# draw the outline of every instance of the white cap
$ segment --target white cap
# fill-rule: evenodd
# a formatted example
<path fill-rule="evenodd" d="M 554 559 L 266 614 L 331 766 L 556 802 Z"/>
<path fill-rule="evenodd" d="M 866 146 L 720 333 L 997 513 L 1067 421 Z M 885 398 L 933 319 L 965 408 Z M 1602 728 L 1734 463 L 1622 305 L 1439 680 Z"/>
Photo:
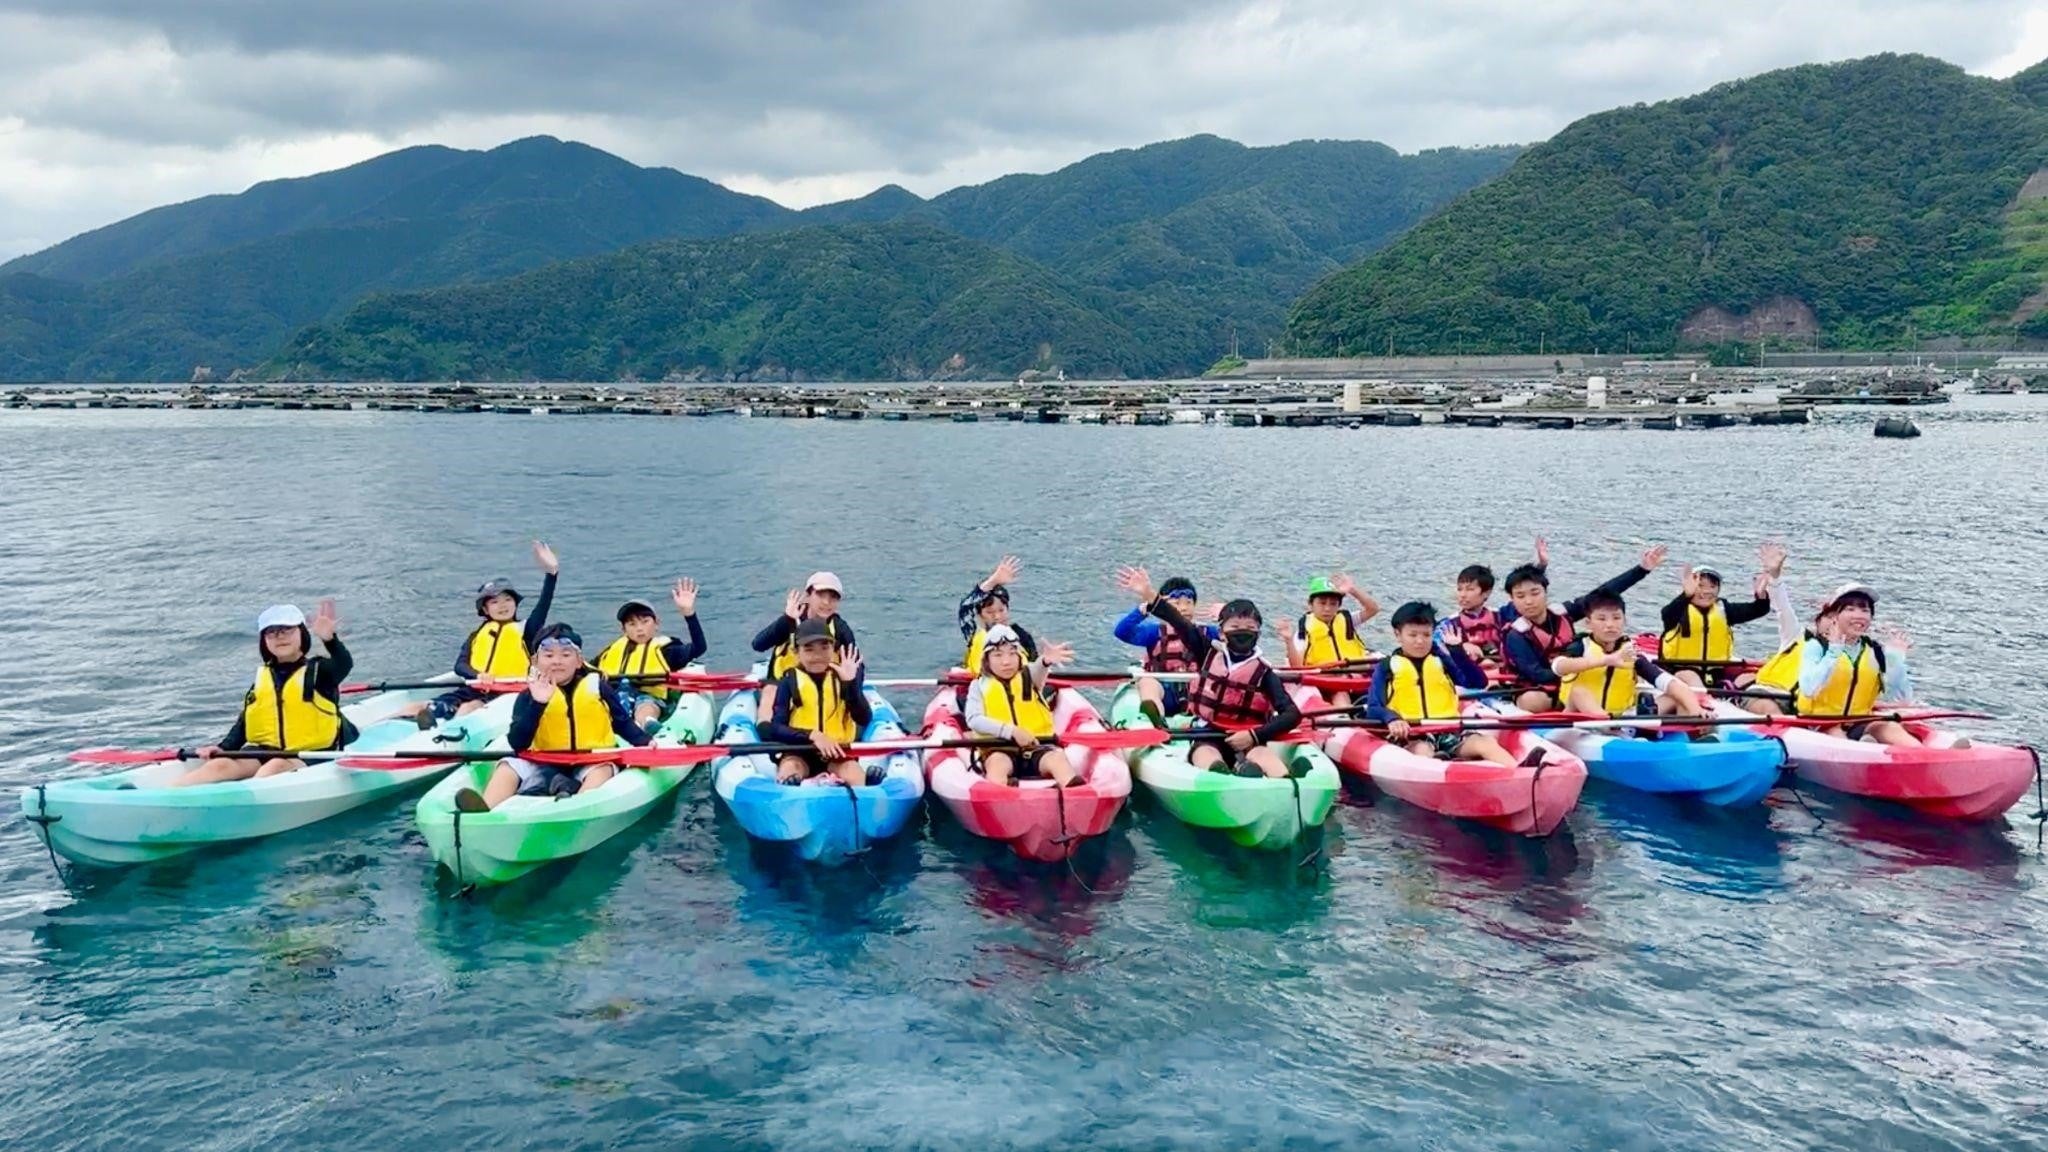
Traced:
<path fill-rule="evenodd" d="M 844 596 L 844 591 L 840 579 L 834 574 L 828 571 L 821 571 L 812 574 L 806 581 L 806 591 L 828 591 Z"/>
<path fill-rule="evenodd" d="M 1852 594 L 1860 594 L 1868 598 L 1874 607 L 1877 601 L 1877 597 L 1873 590 L 1861 583 L 1848 582 L 1835 589 L 1823 602 L 1820 611 L 1822 615 L 1834 611 L 1840 600 Z"/>
<path fill-rule="evenodd" d="M 293 605 L 286 604 L 273 606 L 263 611 L 257 619 L 257 628 L 259 632 L 276 627 L 297 627 L 306 625 L 306 618 L 299 608 Z"/>
<path fill-rule="evenodd" d="M 991 648 L 1004 643 L 1016 644 L 1020 642 L 1019 634 L 1010 626 L 1006 624 L 999 624 L 986 631 L 984 638 L 984 648 Z"/>

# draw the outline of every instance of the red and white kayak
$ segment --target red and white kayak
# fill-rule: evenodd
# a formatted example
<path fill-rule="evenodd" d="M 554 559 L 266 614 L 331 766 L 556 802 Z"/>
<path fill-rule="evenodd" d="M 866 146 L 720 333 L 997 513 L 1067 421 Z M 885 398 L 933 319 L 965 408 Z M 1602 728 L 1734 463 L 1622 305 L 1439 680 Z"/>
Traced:
<path fill-rule="evenodd" d="M 1121 753 L 1070 747 L 1065 752 L 1081 779 L 1064 789 L 1045 779 L 1028 778 L 1012 785 L 993 785 L 974 769 L 971 749 L 937 749 L 926 754 L 925 765 L 931 794 L 943 802 L 964 827 L 975 835 L 1008 843 L 1019 856 L 1040 861 L 1061 861 L 1073 855 L 1084 839 L 1106 833 L 1130 795 L 1132 783 L 1128 764 Z M 1061 735 L 1105 730 L 1099 713 L 1078 691 L 1058 690 L 1052 702 L 1055 727 Z M 927 734 L 937 740 L 966 739 L 955 688 L 943 688 L 934 696 L 923 718 Z"/>
<path fill-rule="evenodd" d="M 1452 761 L 1420 756 L 1363 728 L 1330 729 L 1317 741 L 1342 770 L 1370 779 L 1382 792 L 1428 810 L 1530 836 L 1546 836 L 1557 828 L 1576 804 L 1587 777 L 1586 765 L 1577 757 L 1527 731 L 1489 732 L 1521 762 L 1541 753 L 1535 763 L 1508 767 L 1481 761 Z M 1304 709 L 1321 706 L 1319 694 L 1298 689 L 1295 696 Z M 1467 704 L 1465 714 L 1484 719 L 1480 704 Z"/>
<path fill-rule="evenodd" d="M 1999 818 L 2035 784 L 2038 767 L 2033 755 L 2027 748 L 1970 742 L 1958 747 L 1959 735 L 1923 724 L 1907 724 L 1924 746 L 1902 747 L 1848 739 L 1807 727 L 1762 725 L 1755 731 L 1779 737 L 1797 777 L 1834 791 L 1904 804 L 1928 816 L 1985 822 Z M 1732 703 L 1716 704 L 1717 716 L 1752 715 Z"/>

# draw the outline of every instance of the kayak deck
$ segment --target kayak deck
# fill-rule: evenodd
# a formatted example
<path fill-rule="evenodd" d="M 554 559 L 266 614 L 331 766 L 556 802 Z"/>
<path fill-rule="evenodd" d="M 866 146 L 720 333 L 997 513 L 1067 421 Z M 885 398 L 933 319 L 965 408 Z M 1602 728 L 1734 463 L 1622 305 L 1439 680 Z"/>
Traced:
<path fill-rule="evenodd" d="M 1133 759 L 1135 775 L 1173 816 L 1192 826 L 1217 829 L 1241 846 L 1270 851 L 1283 851 L 1326 821 L 1341 785 L 1337 769 L 1321 751 L 1310 744 L 1275 745 L 1293 775 L 1285 778 L 1243 776 L 1193 767 L 1186 742 L 1174 742 L 1135 751 Z M 1136 689 L 1126 684 L 1112 699 L 1110 717 L 1113 728 L 1149 728 L 1154 726 L 1140 710 Z"/>
<path fill-rule="evenodd" d="M 1028 779 L 1009 785 L 992 784 L 972 767 L 972 749 L 939 749 L 926 753 L 925 763 L 930 790 L 971 834 L 1006 843 L 1021 857 L 1049 862 L 1067 859 L 1089 838 L 1106 833 L 1128 799 L 1132 785 L 1128 764 L 1119 753 L 1069 747 L 1066 752 L 1080 779 L 1063 789 L 1044 779 Z M 1099 712 L 1078 692 L 1068 689 L 1057 692 L 1053 699 L 1054 728 L 1063 735 L 1104 731 Z M 966 739 L 954 688 L 941 688 L 925 711 L 925 730 L 934 740 Z"/>

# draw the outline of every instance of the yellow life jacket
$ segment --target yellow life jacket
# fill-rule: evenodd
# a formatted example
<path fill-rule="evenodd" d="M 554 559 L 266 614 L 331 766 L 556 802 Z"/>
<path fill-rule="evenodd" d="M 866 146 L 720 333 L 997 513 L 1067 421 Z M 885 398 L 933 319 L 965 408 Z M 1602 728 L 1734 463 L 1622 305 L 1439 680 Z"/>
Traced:
<path fill-rule="evenodd" d="M 817 678 L 798 668 L 794 677 L 797 691 L 789 712 L 789 726 L 809 732 L 824 731 L 830 739 L 843 744 L 854 742 L 858 735 L 846 705 L 844 690 L 845 686 L 836 673 L 829 670 Z"/>
<path fill-rule="evenodd" d="M 516 620 L 503 622 L 489 621 L 479 626 L 471 635 L 468 650 L 468 662 L 481 676 L 496 679 L 525 679 L 531 670 L 522 623 Z"/>
<path fill-rule="evenodd" d="M 1028 669 L 1024 669 L 1006 682 L 991 673 L 980 678 L 983 710 L 986 715 L 1028 732 L 1042 740 L 1055 736 L 1055 719 L 1037 685 L 1033 683 Z"/>
<path fill-rule="evenodd" d="M 1413 722 L 1458 718 L 1462 714 L 1456 684 L 1450 677 L 1441 657 L 1433 653 L 1418 660 L 1398 651 L 1388 657 L 1389 677 L 1386 698 L 1387 707 L 1404 719 Z"/>
<path fill-rule="evenodd" d="M 1685 628 L 1665 630 L 1661 639 L 1660 658 L 1673 661 L 1727 661 L 1733 658 L 1733 635 L 1727 620 L 1725 601 L 1719 601 L 1709 610 L 1703 611 L 1688 600 L 1685 606 Z"/>
<path fill-rule="evenodd" d="M 325 750 L 340 747 L 343 724 L 338 703 L 315 692 L 308 676 L 310 664 L 303 664 L 290 675 L 281 689 L 276 684 L 270 666 L 260 667 L 245 698 L 243 715 L 244 735 L 248 747 L 289 751 Z"/>
<path fill-rule="evenodd" d="M 784 673 L 797 666 L 797 655 L 795 637 L 795 624 L 791 624 L 791 633 L 774 651 L 771 659 L 768 680 L 779 679 Z M 835 645 L 835 652 L 845 647 L 840 637 L 839 619 L 837 614 L 825 621 Z"/>
<path fill-rule="evenodd" d="M 580 676 L 572 686 L 558 689 L 545 705 L 528 751 L 585 751 L 612 748 L 619 742 L 613 728 L 610 710 L 603 697 L 604 681 L 601 675 L 587 673 Z"/>
<path fill-rule="evenodd" d="M 1637 703 L 1637 679 L 1634 660 L 1619 668 L 1602 666 L 1563 677 L 1557 695 L 1560 702 L 1570 708 L 1568 697 L 1574 687 L 1583 687 L 1596 692 L 1599 708 L 1610 716 L 1623 716 L 1633 712 Z M 1626 635 L 1612 648 L 1605 647 L 1589 634 L 1583 638 L 1588 656 L 1597 653 L 1611 653 L 1633 643 Z"/>
<path fill-rule="evenodd" d="M 1800 716 L 1843 716 L 1868 714 L 1877 703 L 1881 694 L 1886 662 L 1881 646 L 1866 637 L 1853 657 L 1839 654 L 1833 658 L 1834 666 L 1818 694 L 1810 697 L 1802 693 L 1797 696 L 1794 708 Z"/>
<path fill-rule="evenodd" d="M 1299 621 L 1299 631 L 1305 639 L 1300 656 L 1303 665 L 1326 665 L 1359 661 L 1367 656 L 1367 648 L 1357 636 L 1348 612 L 1341 611 L 1327 624 L 1312 614 L 1304 614 Z"/>
<path fill-rule="evenodd" d="M 1796 692 L 1798 683 L 1801 660 L 1800 653 L 1806 640 L 1815 638 L 1810 631 L 1780 649 L 1761 663 L 1755 681 L 1756 686 L 1770 688 L 1789 693 Z"/>
<path fill-rule="evenodd" d="M 594 663 L 595 668 L 609 676 L 618 677 L 665 674 L 672 671 L 663 652 L 673 639 L 664 635 L 655 636 L 645 645 L 637 645 L 622 635 L 603 650 Z M 658 699 L 665 700 L 671 695 L 671 688 L 660 684 L 627 681 L 633 689 Z"/>

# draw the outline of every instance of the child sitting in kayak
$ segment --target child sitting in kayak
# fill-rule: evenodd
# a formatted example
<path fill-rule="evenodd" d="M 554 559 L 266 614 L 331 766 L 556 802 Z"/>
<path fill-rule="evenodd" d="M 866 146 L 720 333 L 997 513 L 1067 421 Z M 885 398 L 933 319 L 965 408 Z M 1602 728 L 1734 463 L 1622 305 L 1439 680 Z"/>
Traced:
<path fill-rule="evenodd" d="M 594 666 L 612 680 L 620 700 L 639 727 L 651 731 L 659 727 L 676 692 L 662 683 L 641 680 L 683 670 L 706 653 L 706 640 L 694 611 L 698 587 L 685 577 L 675 582 L 671 596 L 687 627 L 689 637 L 682 641 L 659 633 L 659 619 L 653 607 L 643 600 L 629 600 L 616 612 L 622 635 L 599 654 Z"/>
<path fill-rule="evenodd" d="M 863 668 L 857 648 L 839 645 L 828 618 L 808 618 L 795 628 L 791 638 L 797 661 L 778 679 L 771 717 L 760 725 L 760 733 L 767 742 L 811 745 L 810 751 L 785 753 L 778 760 L 777 781 L 784 784 L 804 783 L 865 785 L 866 769 L 847 749 L 872 720 L 872 709 L 865 692 Z"/>
<path fill-rule="evenodd" d="M 815 620 L 827 629 L 826 635 L 841 653 L 857 647 L 857 639 L 852 628 L 838 612 L 843 596 L 843 585 L 836 575 L 826 570 L 811 574 L 802 590 L 792 590 L 787 594 L 783 613 L 757 634 L 751 648 L 758 653 L 772 653 L 757 707 L 757 723 L 764 723 L 774 713 L 778 683 L 786 672 L 797 664 L 795 635 L 801 623 Z"/>
<path fill-rule="evenodd" d="M 1551 659 L 1551 669 L 1561 681 L 1558 695 L 1567 711 L 1619 717 L 1637 714 L 1640 694 L 1654 693 L 1658 715 L 1678 714 L 1695 717 L 1705 715 L 1704 693 L 1641 655 L 1628 631 L 1625 603 L 1620 595 L 1603 587 L 1582 598 L 1587 631 L 1575 637 Z"/>
<path fill-rule="evenodd" d="M 1723 579 L 1721 573 L 1710 565 L 1682 568 L 1680 594 L 1662 608 L 1662 630 L 1659 660 L 1676 669 L 1677 676 L 1696 687 L 1745 686 L 1754 678 L 1746 674 L 1730 676 L 1728 666 L 1734 659 L 1733 627 L 1764 618 L 1774 611 L 1770 591 L 1780 576 L 1787 556 L 1783 546 L 1768 542 L 1758 548 L 1761 569 L 1752 581 L 1752 599 L 1738 605 L 1722 598 Z"/>
<path fill-rule="evenodd" d="M 1463 638 L 1455 626 L 1440 632 L 1434 607 L 1426 602 L 1409 602 L 1396 610 L 1390 622 L 1398 647 L 1376 667 L 1362 707 L 1364 718 L 1386 724 L 1388 741 L 1421 756 L 1450 760 L 1485 761 L 1513 767 L 1518 761 L 1493 736 L 1480 732 L 1412 733 L 1411 726 L 1460 721 L 1463 713 L 1458 688 L 1485 689 L 1488 685 L 1487 673 L 1465 653 Z"/>
<path fill-rule="evenodd" d="M 356 738 L 354 727 L 341 713 L 340 688 L 353 666 L 352 656 L 336 635 L 337 621 L 332 600 L 322 600 L 310 622 L 296 606 L 281 605 L 265 610 L 258 619 L 260 665 L 235 723 L 219 743 L 198 749 L 202 763 L 170 783 L 175 787 L 273 776 L 302 768 L 305 762 L 291 753 L 339 748 Z M 275 757 L 225 757 L 222 752 L 276 751 Z M 311 656 L 311 640 L 317 635 L 326 649 L 326 656 Z"/>
<path fill-rule="evenodd" d="M 1005 555 L 991 575 L 973 587 L 959 602 L 957 615 L 959 627 L 966 644 L 962 665 L 970 677 L 981 674 L 987 632 L 999 626 L 1008 626 L 1016 634 L 1026 662 L 1038 660 L 1038 645 L 1030 633 L 1011 619 L 1010 609 L 1011 597 L 1007 585 L 1016 579 L 1021 570 L 1021 562 L 1014 555 Z"/>
<path fill-rule="evenodd" d="M 533 668 L 526 687 L 515 700 L 506 738 L 514 752 L 588 752 L 615 748 L 623 744 L 646 746 L 651 737 L 635 723 L 602 673 L 584 663 L 581 636 L 567 624 L 557 623 L 537 633 Z M 515 756 L 498 761 L 482 793 L 472 788 L 461 789 L 454 797 L 454 807 L 463 812 L 484 812 L 495 808 L 516 795 L 564 796 L 599 787 L 617 775 L 616 763 L 556 766 Z"/>
<path fill-rule="evenodd" d="M 1488 602 L 1497 582 L 1492 568 L 1482 564 L 1473 564 L 1459 571 L 1455 583 L 1455 599 L 1460 611 L 1455 616 L 1439 621 L 1438 640 L 1455 631 L 1462 638 L 1460 646 L 1469 660 L 1482 666 L 1498 666 L 1501 662 L 1502 623 L 1499 609 Z M 1548 567 L 1547 543 L 1541 536 L 1535 540 L 1535 565 L 1540 568 Z"/>
<path fill-rule="evenodd" d="M 965 722 L 969 731 L 1016 745 L 1016 749 L 977 749 L 976 761 L 991 784 L 1009 784 L 1015 777 L 1044 776 L 1063 788 L 1078 776 L 1065 752 L 1052 742 L 1057 733 L 1045 689 L 1047 667 L 1069 662 L 1072 648 L 1063 644 L 1049 644 L 1040 659 L 1026 662 L 1019 633 L 1007 624 L 996 624 L 985 633 L 983 670 L 967 690 Z"/>
<path fill-rule="evenodd" d="M 1326 667 L 1364 663 L 1370 655 L 1358 631 L 1360 625 L 1371 620 L 1380 611 L 1378 602 L 1358 588 L 1347 574 L 1339 573 L 1331 577 L 1314 577 L 1308 584 L 1308 611 L 1298 618 L 1293 632 L 1285 637 L 1287 660 L 1294 667 Z M 1351 693 L 1341 689 L 1325 689 L 1322 693 L 1333 707 L 1350 707 Z M 1347 595 L 1359 604 L 1362 613 L 1356 618 L 1342 604 Z"/>
<path fill-rule="evenodd" d="M 518 618 L 522 596 L 507 579 L 491 579 L 477 589 L 474 602 L 476 613 L 484 621 L 465 638 L 453 664 L 454 673 L 465 681 L 483 679 L 513 681 L 528 679 L 531 668 L 532 638 L 545 627 L 556 585 L 559 566 L 556 555 L 544 544 L 535 540 L 532 551 L 545 576 L 534 613 L 523 625 Z M 423 729 L 482 707 L 491 696 L 465 684 L 426 702 L 405 708 L 396 715 L 415 717 Z"/>
<path fill-rule="evenodd" d="M 1870 636 L 1876 596 L 1867 586 L 1852 582 L 1838 588 L 1822 605 L 1813 629 L 1766 661 L 1758 672 L 1757 686 L 1778 689 L 1794 695 L 1792 710 L 1801 717 L 1866 716 L 1881 702 L 1910 702 L 1913 693 L 1907 657 L 1913 648 L 1907 635 L 1896 627 L 1884 629 L 1882 643 Z M 1889 719 L 1850 723 L 1822 731 L 1852 739 L 1899 746 L 1917 746 L 1922 742 L 1905 726 Z M 1764 712 L 1761 702 L 1748 706 Z"/>
<path fill-rule="evenodd" d="M 1554 611 L 1548 598 L 1549 582 L 1545 566 L 1529 564 L 1510 570 L 1504 585 L 1511 602 L 1498 611 L 1503 633 L 1502 649 L 1506 665 L 1524 688 L 1515 703 L 1525 711 L 1548 711 L 1558 707 L 1560 687 L 1551 662 L 1575 640 L 1574 623 L 1585 618 L 1590 595 L 1565 602 L 1561 611 Z M 1643 553 L 1640 563 L 1594 590 L 1617 596 L 1647 576 L 1666 559 L 1667 549 L 1660 544 Z"/>
<path fill-rule="evenodd" d="M 1199 663 L 1181 641 L 1178 632 L 1148 614 L 1144 604 L 1133 608 L 1113 626 L 1115 639 L 1145 651 L 1143 670 L 1148 673 L 1191 675 L 1199 670 Z M 1184 681 L 1163 682 L 1149 675 L 1136 678 L 1135 688 L 1140 700 L 1140 709 L 1156 727 L 1166 727 L 1166 717 L 1184 712 L 1187 693 Z M 1183 617 L 1195 621 L 1200 615 L 1196 585 L 1182 577 L 1172 577 L 1160 584 L 1159 595 L 1169 601 Z M 1214 641 L 1220 633 L 1214 624 L 1202 624 L 1203 633 Z"/>
<path fill-rule="evenodd" d="M 1244 763 L 1267 777 L 1285 777 L 1289 770 L 1271 742 L 1296 728 L 1302 716 L 1277 672 L 1262 657 L 1257 646 L 1264 621 L 1255 604 L 1246 598 L 1225 602 L 1218 615 L 1219 640 L 1214 640 L 1199 626 L 1182 615 L 1173 602 L 1157 594 L 1144 568 L 1121 568 L 1118 583 L 1146 605 L 1146 610 L 1174 630 L 1199 668 L 1188 692 L 1188 710 L 1199 724 L 1218 731 L 1217 737 L 1191 742 L 1189 759 L 1196 768 L 1233 773 Z"/>

